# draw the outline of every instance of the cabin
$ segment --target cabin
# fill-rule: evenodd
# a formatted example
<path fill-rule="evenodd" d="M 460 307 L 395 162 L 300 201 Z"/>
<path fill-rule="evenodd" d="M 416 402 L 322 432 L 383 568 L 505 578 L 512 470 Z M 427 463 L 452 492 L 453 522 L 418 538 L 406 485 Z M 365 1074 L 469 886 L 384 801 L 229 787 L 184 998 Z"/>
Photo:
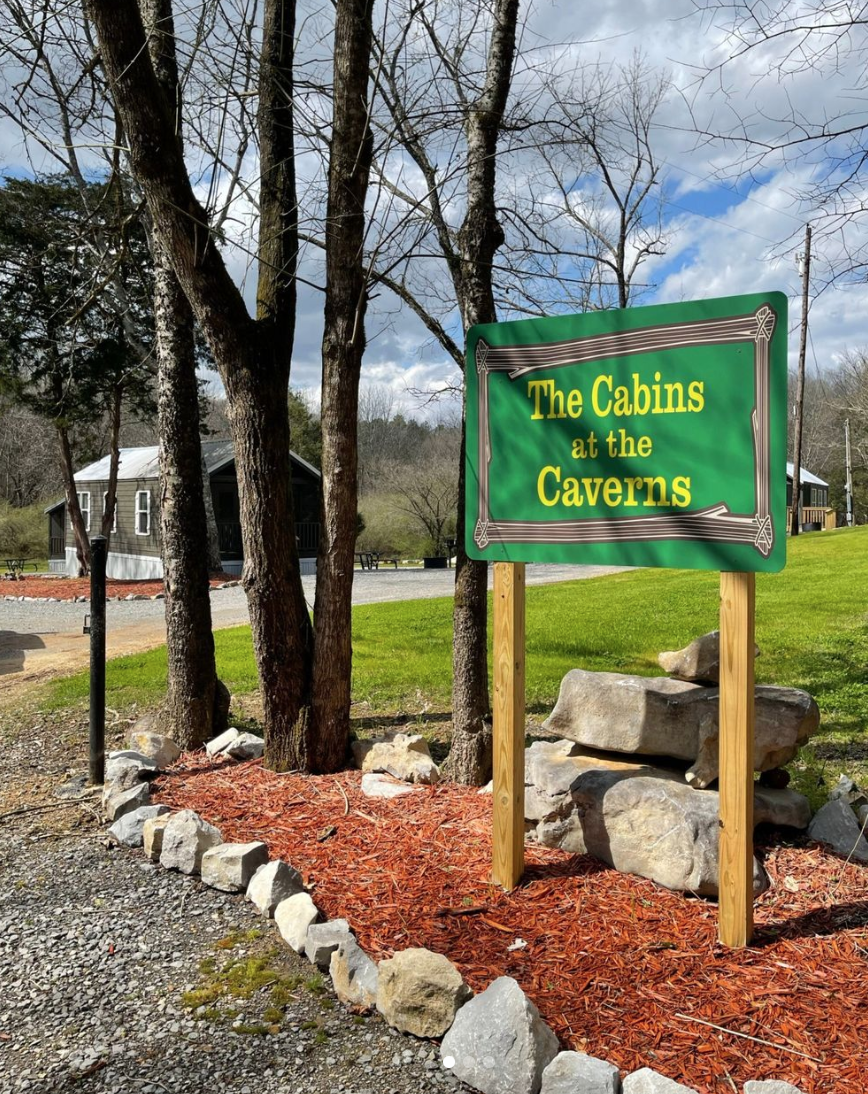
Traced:
<path fill-rule="evenodd" d="M 800 467 L 800 488 L 802 512 L 802 531 L 818 531 L 836 528 L 836 510 L 829 508 L 829 484 L 803 467 Z M 793 462 L 787 461 L 787 530 L 792 527 L 793 484 L 794 466 Z"/>
<path fill-rule="evenodd" d="M 158 447 L 122 448 L 119 461 L 115 514 L 107 566 L 107 576 L 122 579 L 162 579 L 163 572 L 160 548 L 159 502 L 160 494 Z M 209 480 L 224 573 L 241 574 L 243 559 L 238 488 L 233 445 L 229 440 L 203 440 L 202 451 Z M 296 534 L 302 574 L 314 574 L 319 543 L 321 475 L 317 469 L 295 453 L 290 453 Z M 106 456 L 74 474 L 79 501 L 87 532 L 96 534 L 100 529 L 108 483 L 110 456 Z M 49 567 L 52 572 L 76 575 L 78 568 L 72 527 L 63 498 L 47 508 L 49 544 Z"/>

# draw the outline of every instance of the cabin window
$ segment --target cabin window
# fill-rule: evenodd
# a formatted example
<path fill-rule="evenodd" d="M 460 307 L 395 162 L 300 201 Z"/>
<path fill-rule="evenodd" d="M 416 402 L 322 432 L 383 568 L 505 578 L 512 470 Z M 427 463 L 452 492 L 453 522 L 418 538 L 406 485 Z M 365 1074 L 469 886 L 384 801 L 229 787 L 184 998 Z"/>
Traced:
<path fill-rule="evenodd" d="M 137 535 L 146 536 L 150 534 L 150 516 L 151 494 L 149 490 L 144 490 L 136 492 L 136 522 L 135 526 Z"/>
<path fill-rule="evenodd" d="M 86 532 L 90 533 L 91 501 L 91 493 L 88 491 L 84 492 L 78 492 L 78 500 L 80 509 Z"/>
<path fill-rule="evenodd" d="M 117 498 L 115 498 L 112 523 L 110 531 L 114 534 L 117 530 Z M 105 515 L 107 503 L 107 492 L 103 492 L 103 516 Z"/>

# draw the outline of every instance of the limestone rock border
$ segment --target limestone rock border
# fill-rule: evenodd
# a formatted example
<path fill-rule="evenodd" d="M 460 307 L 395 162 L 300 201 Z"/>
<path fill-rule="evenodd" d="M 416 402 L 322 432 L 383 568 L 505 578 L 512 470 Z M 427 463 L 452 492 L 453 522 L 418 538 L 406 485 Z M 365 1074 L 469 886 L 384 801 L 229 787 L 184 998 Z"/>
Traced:
<path fill-rule="evenodd" d="M 572 1080 L 577 1064 L 573 1058 L 582 1056 L 579 1066 L 602 1085 L 588 1088 L 611 1094 L 698 1094 L 695 1090 L 677 1083 L 649 1068 L 643 1068 L 624 1077 L 623 1082 L 615 1065 L 573 1052 L 545 1049 L 554 1041 L 554 1034 L 539 1015 L 536 1007 L 515 981 L 501 976 L 476 997 L 468 993 L 456 1007 L 454 1020 L 440 1038 L 442 1065 L 455 1074 L 468 1074 L 466 1066 L 456 1070 L 456 1062 L 449 1054 L 449 1045 L 458 1043 L 457 1035 L 449 1036 L 467 1003 L 472 1000 L 480 1001 L 493 986 L 502 992 L 506 988 L 517 1000 L 531 1031 L 530 1041 L 543 1044 L 542 1057 L 531 1067 L 525 1055 L 520 1055 L 513 1074 L 506 1074 L 482 1061 L 482 1067 L 472 1072 L 483 1085 L 474 1088 L 484 1094 L 560 1094 L 563 1089 L 561 1071 Z M 366 1005 L 373 1010 L 379 966 L 360 946 L 345 920 L 316 920 L 316 906 L 310 900 L 311 920 L 304 933 L 313 932 L 311 951 L 330 927 L 335 935 L 335 949 L 329 953 L 330 968 L 340 970 L 336 993 L 341 1002 L 356 1008 Z M 145 854 L 157 864 L 160 860 L 159 839 L 172 814 L 166 814 L 145 821 Z M 354 967 L 364 969 L 365 990 L 348 992 L 349 976 L 345 967 L 346 950 L 354 954 Z M 743 1087 L 744 1094 L 769 1088 L 769 1094 L 779 1089 L 790 1094 L 802 1094 L 797 1088 L 774 1080 L 762 1082 L 750 1080 Z M 492 1039 L 492 1031 L 471 1029 L 469 1039 L 465 1030 L 465 1043 L 484 1044 Z M 307 891 L 303 890 L 281 902 L 295 901 Z M 332 962 L 332 953 L 339 953 L 339 962 Z M 284 939 L 287 945 L 295 951 L 296 945 Z M 469 1026 L 468 1017 L 463 1017 L 462 1026 Z M 274 913 L 280 919 L 279 902 Z M 208 824 L 189 810 L 201 823 Z M 189 872 L 200 874 L 198 867 Z M 290 864 L 282 864 L 295 873 Z M 111 783 L 105 789 L 111 794 Z M 269 864 L 282 861 L 269 859 Z M 213 846 L 223 846 L 222 840 Z"/>

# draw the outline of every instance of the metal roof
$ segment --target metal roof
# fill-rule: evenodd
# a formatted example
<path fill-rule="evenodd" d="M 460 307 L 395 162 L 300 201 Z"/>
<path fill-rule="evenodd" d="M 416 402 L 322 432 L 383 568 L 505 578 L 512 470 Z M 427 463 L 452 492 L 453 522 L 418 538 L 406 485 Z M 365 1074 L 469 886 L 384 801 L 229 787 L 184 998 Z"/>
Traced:
<path fill-rule="evenodd" d="M 118 468 L 118 481 L 131 480 L 154 479 L 159 477 L 159 451 L 157 446 L 142 447 L 121 449 Z M 231 440 L 202 440 L 202 449 L 206 467 L 209 474 L 213 474 L 234 460 L 234 448 Z M 78 471 L 74 476 L 76 482 L 108 481 L 111 456 L 107 455 Z M 294 453 L 291 453 L 292 459 L 320 478 L 320 473 L 314 466 Z"/>
<path fill-rule="evenodd" d="M 827 486 L 830 484 L 808 471 L 804 467 L 800 467 L 800 482 L 803 486 L 805 483 L 822 486 Z M 787 465 L 787 476 L 789 480 L 793 480 L 794 470 L 794 463 L 788 460 Z"/>
<path fill-rule="evenodd" d="M 118 481 L 155 479 L 159 477 L 159 450 L 157 446 L 120 449 L 118 469 Z M 235 460 L 232 440 L 202 440 L 202 450 L 208 474 L 213 474 Z M 107 482 L 109 478 L 110 456 L 106 455 L 75 473 L 74 480 L 78 483 Z M 321 477 L 320 471 L 307 461 L 291 451 L 292 459 L 317 477 Z M 44 508 L 45 514 L 65 503 L 61 499 Z"/>

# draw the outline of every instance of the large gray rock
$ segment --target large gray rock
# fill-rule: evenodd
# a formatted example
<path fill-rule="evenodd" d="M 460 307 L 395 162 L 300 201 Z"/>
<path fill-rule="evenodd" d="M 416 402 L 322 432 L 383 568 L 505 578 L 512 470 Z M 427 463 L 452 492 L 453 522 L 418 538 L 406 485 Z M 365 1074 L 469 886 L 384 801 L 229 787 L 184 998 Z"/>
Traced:
<path fill-rule="evenodd" d="M 238 733 L 238 736 L 222 751 L 227 755 L 239 760 L 248 760 L 261 758 L 264 753 L 264 739 L 251 733 Z"/>
<path fill-rule="evenodd" d="M 205 751 L 208 756 L 215 756 L 224 752 L 241 735 L 238 729 L 234 727 L 230 727 L 220 734 L 205 744 Z"/>
<path fill-rule="evenodd" d="M 453 964 L 444 956 L 422 948 L 409 948 L 395 954 L 392 958 L 380 962 L 376 1006 L 388 1024 L 394 1028 L 422 1037 L 440 1037 L 449 1029 L 458 1010 L 471 996 L 471 991 Z"/>
<path fill-rule="evenodd" d="M 750 1080 L 744 1084 L 744 1094 L 803 1094 L 798 1088 L 786 1082 L 777 1080 Z"/>
<path fill-rule="evenodd" d="M 624 1080 L 622 1086 L 623 1094 L 697 1094 L 695 1088 L 689 1088 L 663 1076 L 649 1068 L 643 1068 L 627 1076 Z"/>
<path fill-rule="evenodd" d="M 566 674 L 561 684 L 558 701 L 544 728 L 587 747 L 624 753 L 664 756 L 693 762 L 686 776 L 691 785 L 705 787 L 718 778 L 719 690 L 665 677 L 650 678 L 611 673 L 598 673 L 575 669 Z M 801 745 L 819 728 L 819 709 L 809 694 L 795 689 L 760 686 L 755 691 L 755 735 L 754 768 L 757 772 L 783 765 L 793 758 Z"/>
<path fill-rule="evenodd" d="M 337 919 L 323 923 L 314 923 L 308 929 L 305 946 L 305 953 L 309 961 L 323 971 L 329 971 L 332 955 L 340 945 L 352 937 L 347 919 Z"/>
<path fill-rule="evenodd" d="M 649 768 L 641 775 L 605 770 L 589 770 L 577 778 L 571 793 L 579 812 L 587 851 L 623 872 L 639 874 L 672 889 L 716 897 L 719 886 L 719 793 L 709 790 L 695 790 L 681 781 L 675 773 Z M 807 800 L 793 791 L 756 788 L 754 798 L 754 823 L 772 823 L 804 828 L 810 814 Z M 768 887 L 767 875 L 755 859 L 754 864 L 754 893 L 759 894 Z"/>
<path fill-rule="evenodd" d="M 162 850 L 162 842 L 165 829 L 171 815 L 167 813 L 157 817 L 152 817 L 146 820 L 143 826 L 143 848 L 146 856 L 153 862 L 159 862 Z"/>
<path fill-rule="evenodd" d="M 715 630 L 699 637 L 681 650 L 661 652 L 658 656 L 658 663 L 663 670 L 670 675 L 686 681 L 702 683 L 717 683 L 719 679 L 719 631 Z M 759 656 L 759 648 L 755 646 L 755 657 Z"/>
<path fill-rule="evenodd" d="M 222 836 L 219 830 L 204 820 L 193 810 L 185 809 L 171 816 L 163 831 L 160 862 L 164 868 L 176 869 L 185 874 L 196 874 L 200 872 L 202 858 L 206 851 L 222 842 Z"/>
<path fill-rule="evenodd" d="M 149 758 L 160 770 L 167 768 L 181 756 L 181 750 L 171 738 L 142 726 L 142 720 L 133 726 L 129 736 L 129 748 L 136 751 Z"/>
<path fill-rule="evenodd" d="M 356 765 L 364 772 L 387 773 L 406 782 L 434 784 L 439 780 L 439 770 L 432 759 L 425 739 L 418 734 L 393 733 L 374 740 L 355 740 L 352 744 L 352 751 Z"/>
<path fill-rule="evenodd" d="M 541 1018 L 536 1007 L 511 977 L 499 977 L 483 992 L 466 1003 L 459 1011 L 441 1046 L 441 1061 L 456 1077 L 485 1094 L 539 1094 L 544 1071 L 558 1053 L 557 1037 Z"/>
<path fill-rule="evenodd" d="M 123 815 L 110 827 L 109 832 L 121 844 L 132 847 L 141 847 L 143 843 L 144 826 L 148 820 L 168 814 L 170 811 L 166 805 L 145 805 Z"/>
<path fill-rule="evenodd" d="M 868 842 L 863 835 L 862 828 L 848 803 L 840 798 L 827 803 L 814 816 L 808 828 L 810 838 L 828 845 L 838 854 L 859 862 L 868 862 Z"/>
<path fill-rule="evenodd" d="M 309 928 L 319 919 L 319 912 L 308 892 L 299 892 L 281 901 L 274 912 L 274 920 L 282 937 L 298 954 L 305 950 Z"/>
<path fill-rule="evenodd" d="M 378 981 L 378 972 L 376 963 L 364 952 L 353 937 L 349 936 L 341 942 L 331 955 L 329 969 L 335 992 L 339 1000 L 345 1004 L 372 1009 L 376 1004 Z"/>
<path fill-rule="evenodd" d="M 134 811 L 150 803 L 150 790 L 148 785 L 141 783 L 137 783 L 128 789 L 115 789 L 113 784 L 108 784 L 105 788 L 103 800 L 103 806 L 107 820 L 111 822 L 117 821 L 126 814 Z"/>
<path fill-rule="evenodd" d="M 555 742 L 536 741 L 525 752 L 525 808 L 526 832 L 544 846 L 555 847 L 578 854 L 587 852 L 580 815 L 570 793 L 573 784 L 581 773 L 593 770 L 610 770 L 640 774 L 653 769 L 618 757 L 587 753 L 575 742 L 563 740 Z"/>
<path fill-rule="evenodd" d="M 281 860 L 275 860 L 257 868 L 247 887 L 247 898 L 252 901 L 263 916 L 272 917 L 279 904 L 284 900 L 304 890 L 303 879 L 297 870 Z"/>
<path fill-rule="evenodd" d="M 149 758 L 133 750 L 124 750 L 110 753 L 106 759 L 105 768 L 105 784 L 113 784 L 113 789 L 127 789 L 139 782 L 144 782 L 153 777 L 157 772 L 156 764 Z"/>
<path fill-rule="evenodd" d="M 590 853 L 622 870 L 646 876 L 675 889 L 717 895 L 718 886 L 719 793 L 715 790 L 697 790 L 684 783 L 681 766 L 660 767 L 584 752 L 573 742 L 534 742 L 526 752 L 526 826 L 529 836 L 546 846 L 559 847 L 574 853 Z M 777 790 L 755 787 L 754 822 L 805 829 L 811 818 L 808 800 L 791 789 Z M 766 886 L 765 874 L 755 864 L 755 884 L 759 892 Z"/>
<path fill-rule="evenodd" d="M 224 843 L 207 850 L 201 860 L 201 876 L 203 883 L 213 888 L 227 892 L 238 892 L 246 890 L 255 872 L 268 862 L 268 851 L 265 842 L 254 841 L 243 844 Z"/>
<path fill-rule="evenodd" d="M 606 1061 L 577 1052 L 568 1051 L 559 1053 L 543 1072 L 541 1090 L 541 1094 L 619 1094 L 622 1090 L 619 1069 Z"/>
<path fill-rule="evenodd" d="M 205 747 L 206 753 L 210 756 L 226 755 L 239 760 L 247 760 L 261 757 L 264 752 L 264 739 L 248 732 L 241 733 L 236 727 L 230 727 L 207 743 Z"/>

